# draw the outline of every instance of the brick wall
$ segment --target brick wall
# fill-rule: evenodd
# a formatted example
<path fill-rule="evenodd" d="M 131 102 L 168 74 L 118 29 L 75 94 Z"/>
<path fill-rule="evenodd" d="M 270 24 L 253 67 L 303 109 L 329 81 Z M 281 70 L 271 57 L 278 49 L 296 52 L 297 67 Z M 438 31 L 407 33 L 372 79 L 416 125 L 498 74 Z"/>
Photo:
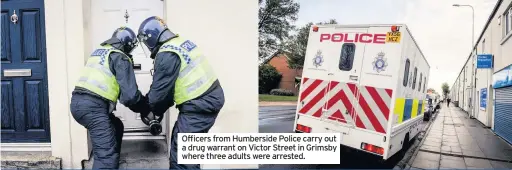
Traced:
<path fill-rule="evenodd" d="M 280 89 L 285 89 L 290 90 L 294 93 L 297 94 L 298 89 L 296 88 L 295 87 L 295 77 L 300 77 L 302 73 L 302 70 L 292 69 L 288 68 L 288 65 L 286 56 L 282 54 L 279 54 L 271 59 L 268 63 L 276 68 L 278 72 L 282 74 L 282 78 L 280 83 L 279 86 Z"/>

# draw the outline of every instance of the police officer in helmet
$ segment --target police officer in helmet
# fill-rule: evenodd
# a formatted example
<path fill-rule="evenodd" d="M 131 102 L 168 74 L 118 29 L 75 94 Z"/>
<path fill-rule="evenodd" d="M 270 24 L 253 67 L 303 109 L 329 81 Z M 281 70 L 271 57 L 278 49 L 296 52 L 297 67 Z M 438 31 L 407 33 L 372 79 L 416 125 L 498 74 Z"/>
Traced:
<path fill-rule="evenodd" d="M 146 98 L 142 95 L 137 86 L 132 63 L 132 58 L 130 54 L 137 44 L 137 39 L 134 31 L 129 28 L 121 27 L 114 32 L 111 38 L 100 44 L 101 46 L 92 53 L 87 62 L 86 66 L 82 69 L 80 77 L 72 94 L 70 109 L 73 117 L 78 123 L 87 128 L 92 142 L 94 158 L 93 169 L 117 169 L 119 165 L 119 160 L 124 127 L 120 119 L 114 116 L 113 112 L 118 99 L 124 105 L 133 111 L 142 115 L 147 115 L 150 110 Z"/>
<path fill-rule="evenodd" d="M 191 41 L 171 32 L 161 18 L 154 16 L 143 21 L 138 30 L 138 39 L 145 44 L 151 52 L 151 58 L 154 59 L 154 66 L 153 81 L 150 89 L 147 95 L 149 105 L 153 114 L 161 116 L 167 109 L 175 104 L 179 112 L 178 118 L 173 127 L 171 140 L 170 169 L 200 169 L 199 164 L 189 165 L 179 165 L 177 162 L 177 133 L 207 133 L 214 124 L 218 114 L 224 104 L 224 92 L 215 74 L 210 66 L 206 57 L 202 55 L 201 50 Z"/>

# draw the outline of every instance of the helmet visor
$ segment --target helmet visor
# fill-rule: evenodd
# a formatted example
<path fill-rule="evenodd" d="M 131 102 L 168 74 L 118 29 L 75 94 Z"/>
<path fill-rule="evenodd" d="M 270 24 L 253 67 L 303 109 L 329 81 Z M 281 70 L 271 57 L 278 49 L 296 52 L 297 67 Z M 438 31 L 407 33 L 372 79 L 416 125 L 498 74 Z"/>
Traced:
<path fill-rule="evenodd" d="M 139 43 L 144 43 L 145 46 L 149 48 L 151 48 L 147 41 L 149 38 L 147 34 L 138 34 L 137 37 Z"/>
<path fill-rule="evenodd" d="M 135 48 L 137 48 L 138 44 L 138 43 L 137 39 L 134 39 L 134 41 L 130 42 L 129 46 L 131 47 L 127 50 L 127 53 L 132 53 Z"/>

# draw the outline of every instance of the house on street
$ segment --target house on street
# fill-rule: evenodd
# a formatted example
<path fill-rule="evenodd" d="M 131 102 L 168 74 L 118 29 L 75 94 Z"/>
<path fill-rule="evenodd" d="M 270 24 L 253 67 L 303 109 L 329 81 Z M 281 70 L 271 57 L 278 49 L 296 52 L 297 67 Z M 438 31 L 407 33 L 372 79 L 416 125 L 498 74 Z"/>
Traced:
<path fill-rule="evenodd" d="M 490 128 L 499 136 L 509 143 L 512 143 L 512 116 L 511 112 L 512 108 L 512 82 L 508 79 L 512 74 L 512 0 L 498 0 L 476 42 L 457 78 L 451 87 L 449 97 L 462 109 L 471 117 L 476 119 L 486 126 Z"/>
<path fill-rule="evenodd" d="M 279 89 L 283 89 L 292 91 L 296 96 L 299 89 L 297 85 L 300 81 L 302 74 L 302 69 L 295 69 L 289 68 L 288 62 L 288 58 L 285 53 L 279 50 L 265 60 L 262 64 L 268 64 L 276 68 L 276 69 L 280 74 L 281 72 L 282 77 L 278 87 Z"/>

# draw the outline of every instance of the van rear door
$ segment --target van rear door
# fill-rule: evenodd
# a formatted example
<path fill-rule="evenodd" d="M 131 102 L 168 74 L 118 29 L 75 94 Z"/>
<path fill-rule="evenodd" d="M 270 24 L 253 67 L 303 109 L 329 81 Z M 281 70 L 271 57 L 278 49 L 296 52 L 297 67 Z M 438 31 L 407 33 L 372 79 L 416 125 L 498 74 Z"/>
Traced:
<path fill-rule="evenodd" d="M 328 88 L 329 82 L 327 79 L 328 69 L 328 63 L 332 62 L 330 57 L 322 52 L 329 48 L 329 47 L 323 44 L 319 43 L 319 37 L 323 28 L 318 31 L 314 31 L 310 27 L 310 30 L 307 47 L 306 51 L 299 96 L 299 102 L 297 106 L 297 113 L 300 115 L 306 115 L 314 117 L 320 117 L 323 111 L 325 103 L 325 98 L 326 92 Z"/>
<path fill-rule="evenodd" d="M 352 127 L 361 123 L 361 119 L 356 112 L 358 91 L 357 87 L 360 79 L 361 66 L 367 42 L 374 39 L 368 33 L 367 35 L 368 28 L 360 28 L 332 27 L 325 29 L 330 29 L 329 34 L 325 34 L 321 35 L 322 39 L 321 45 L 328 47 L 323 51 L 331 57 L 333 61 L 328 63 L 328 76 L 329 83 L 326 95 L 326 102 L 324 106 L 324 112 L 321 117 L 331 122 L 335 122 L 340 125 Z M 326 38 L 330 36 L 330 40 Z"/>

